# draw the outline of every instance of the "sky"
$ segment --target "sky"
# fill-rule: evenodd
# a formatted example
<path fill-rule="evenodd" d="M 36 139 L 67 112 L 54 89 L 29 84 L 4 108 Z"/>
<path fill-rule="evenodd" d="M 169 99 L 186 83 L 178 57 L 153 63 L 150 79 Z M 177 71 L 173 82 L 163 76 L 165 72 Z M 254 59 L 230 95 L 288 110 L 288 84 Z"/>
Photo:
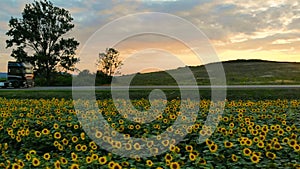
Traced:
<path fill-rule="evenodd" d="M 204 41 L 210 44 L 214 50 L 220 61 L 239 59 L 260 59 L 278 61 L 300 62 L 300 4 L 299 0 L 259 0 L 251 1 L 229 0 L 109 0 L 52 0 L 51 2 L 56 6 L 64 8 L 70 12 L 74 20 L 75 28 L 65 36 L 73 37 L 81 43 L 77 51 L 77 56 L 81 58 L 81 63 L 76 67 L 81 70 L 86 69 L 93 71 L 96 67 L 95 62 L 99 53 L 104 52 L 107 47 L 113 47 L 120 51 L 120 58 L 125 62 L 121 72 L 124 74 L 135 72 L 144 72 L 161 69 L 169 69 L 189 65 L 193 66 L 207 63 L 207 61 L 199 59 L 193 50 L 202 46 Z M 4 34 L 9 30 L 8 23 L 11 17 L 15 17 L 20 18 L 25 4 L 34 2 L 30 0 L 0 0 L 0 72 L 6 72 L 7 60 L 14 60 L 10 56 L 12 48 L 6 49 L 6 45 L 5 41 L 10 38 Z M 144 17 L 128 18 L 134 20 L 127 22 L 130 24 L 123 23 L 116 29 L 112 29 L 112 33 L 101 34 L 101 29 L 110 23 L 115 22 L 127 16 L 150 12 L 155 12 L 172 15 L 184 20 L 176 25 L 172 24 L 168 25 L 169 19 L 160 20 L 156 17 Z M 171 37 L 165 34 L 146 34 L 134 35 L 123 38 L 118 37 L 114 31 L 128 31 L 146 28 L 148 22 L 155 30 L 165 32 L 173 32 L 182 29 L 181 33 L 185 36 L 190 36 L 184 42 L 181 38 Z M 189 35 L 189 30 L 180 26 L 185 23 L 189 23 L 199 30 L 199 35 L 208 39 L 199 40 L 199 36 Z M 111 46 L 104 46 L 110 44 L 106 42 L 115 38 L 118 42 Z M 192 46 L 186 45 L 190 42 L 197 42 L 198 46 Z M 206 55 L 205 51 L 198 50 Z"/>

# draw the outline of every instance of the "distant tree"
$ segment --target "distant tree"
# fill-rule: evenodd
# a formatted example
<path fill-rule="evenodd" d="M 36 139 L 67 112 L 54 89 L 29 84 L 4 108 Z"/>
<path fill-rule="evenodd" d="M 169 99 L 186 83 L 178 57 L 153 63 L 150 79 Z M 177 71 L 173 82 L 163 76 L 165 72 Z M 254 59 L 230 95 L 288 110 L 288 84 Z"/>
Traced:
<path fill-rule="evenodd" d="M 79 76 L 91 76 L 94 74 L 90 73 L 91 72 L 87 69 L 83 69 L 85 70 L 80 71 L 78 75 Z"/>
<path fill-rule="evenodd" d="M 35 1 L 31 4 L 27 4 L 23 10 L 21 19 L 13 18 L 10 19 L 9 24 L 10 30 L 5 34 L 11 37 L 11 39 L 7 40 L 7 48 L 11 47 L 15 47 L 10 55 L 18 60 L 16 61 L 29 62 L 34 65 L 37 75 L 45 78 L 48 85 L 58 69 L 72 71 L 75 69 L 75 65 L 79 60 L 79 58 L 75 57 L 75 52 L 79 43 L 73 38 L 63 38 L 64 35 L 71 30 L 75 26 L 71 22 L 73 19 L 67 10 L 55 6 L 49 1 L 43 0 L 41 1 Z"/>
<path fill-rule="evenodd" d="M 99 53 L 99 58 L 98 63 L 99 69 L 98 71 L 99 73 L 102 72 L 108 76 L 112 76 L 115 72 L 115 71 L 118 67 L 122 65 L 122 63 L 119 59 L 119 56 L 120 52 L 113 48 L 107 48 L 105 53 Z"/>

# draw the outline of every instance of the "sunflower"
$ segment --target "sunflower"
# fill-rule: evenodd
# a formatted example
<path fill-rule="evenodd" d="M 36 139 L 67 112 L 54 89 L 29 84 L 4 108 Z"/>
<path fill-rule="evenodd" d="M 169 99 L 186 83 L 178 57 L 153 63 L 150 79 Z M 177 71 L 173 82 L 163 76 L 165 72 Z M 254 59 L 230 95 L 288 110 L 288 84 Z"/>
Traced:
<path fill-rule="evenodd" d="M 147 141 L 147 147 L 150 148 L 153 146 L 154 142 L 152 141 Z"/>
<path fill-rule="evenodd" d="M 96 154 L 92 154 L 92 156 L 91 156 L 93 160 L 97 160 L 98 159 L 98 155 Z"/>
<path fill-rule="evenodd" d="M 125 146 L 126 151 L 127 150 L 131 150 L 132 149 L 132 145 L 130 143 L 126 143 Z"/>
<path fill-rule="evenodd" d="M 87 146 L 86 145 L 82 145 L 81 147 L 81 151 L 83 151 L 83 152 L 87 150 Z"/>
<path fill-rule="evenodd" d="M 272 145 L 271 144 L 267 144 L 265 148 L 266 151 L 268 151 L 272 150 Z"/>
<path fill-rule="evenodd" d="M 75 130 L 79 128 L 79 124 L 78 126 L 77 124 L 73 126 Z"/>
<path fill-rule="evenodd" d="M 241 131 L 241 132 L 246 133 L 247 131 L 247 129 L 246 128 L 242 128 Z"/>
<path fill-rule="evenodd" d="M 206 134 L 206 130 L 200 130 L 199 133 L 201 136 L 205 136 Z"/>
<path fill-rule="evenodd" d="M 140 162 L 141 161 L 141 157 L 137 155 L 134 156 L 134 157 L 136 161 Z"/>
<path fill-rule="evenodd" d="M 45 128 L 45 129 L 42 130 L 42 134 L 47 135 L 51 132 L 49 130 Z"/>
<path fill-rule="evenodd" d="M 83 131 L 80 135 L 81 139 L 84 140 L 85 140 L 85 133 Z"/>
<path fill-rule="evenodd" d="M 102 132 L 97 130 L 95 133 L 95 137 L 97 138 L 101 138 L 103 134 L 102 133 Z"/>
<path fill-rule="evenodd" d="M 275 150 L 279 150 L 283 148 L 282 147 L 279 142 L 275 142 L 273 146 L 273 147 Z"/>
<path fill-rule="evenodd" d="M 151 148 L 150 151 L 151 154 L 155 156 L 156 155 L 157 155 L 159 150 L 157 149 L 159 148 Z"/>
<path fill-rule="evenodd" d="M 266 157 L 267 157 L 273 160 L 276 158 L 276 154 L 271 152 L 266 152 Z"/>
<path fill-rule="evenodd" d="M 212 144 L 214 145 L 209 146 L 209 149 L 211 153 L 215 153 L 217 151 L 218 147 L 218 145 L 216 144 Z"/>
<path fill-rule="evenodd" d="M 293 146 L 298 143 L 297 142 L 295 139 L 290 139 L 288 143 L 290 147 L 295 147 Z"/>
<path fill-rule="evenodd" d="M 200 158 L 199 163 L 201 165 L 206 165 L 206 160 L 204 158 Z"/>
<path fill-rule="evenodd" d="M 232 154 L 231 157 L 232 161 L 236 162 L 237 160 L 238 162 L 238 159 L 236 155 L 234 154 Z"/>
<path fill-rule="evenodd" d="M 29 154 L 35 155 L 36 153 L 36 151 L 35 150 L 31 150 L 30 149 Z"/>
<path fill-rule="evenodd" d="M 290 126 L 287 126 L 286 129 L 286 131 L 290 132 L 292 129 Z"/>
<path fill-rule="evenodd" d="M 123 136 L 125 140 L 131 139 L 130 138 L 130 134 L 124 134 Z"/>
<path fill-rule="evenodd" d="M 30 153 L 27 153 L 25 156 L 27 161 L 30 161 L 31 160 L 31 156 Z"/>
<path fill-rule="evenodd" d="M 254 137 L 253 140 L 255 143 L 259 142 L 259 138 L 258 137 Z"/>
<path fill-rule="evenodd" d="M 191 153 L 189 153 L 189 157 L 190 161 L 195 161 L 197 156 L 195 154 Z"/>
<path fill-rule="evenodd" d="M 243 150 L 243 154 L 246 156 L 250 156 L 252 152 L 249 148 L 244 148 Z"/>
<path fill-rule="evenodd" d="M 129 167 L 130 164 L 128 163 L 130 162 L 124 161 L 122 163 L 121 161 L 121 166 L 125 167 Z"/>
<path fill-rule="evenodd" d="M 79 165 L 77 164 L 72 164 L 70 168 L 71 169 L 79 169 Z"/>
<path fill-rule="evenodd" d="M 165 161 L 172 161 L 173 158 L 171 154 L 166 154 L 165 157 Z"/>
<path fill-rule="evenodd" d="M 113 162 L 115 161 L 111 161 L 108 163 L 108 167 L 111 168 L 113 167 L 115 163 Z"/>
<path fill-rule="evenodd" d="M 261 130 L 264 132 L 268 132 L 269 131 L 268 126 L 263 126 Z"/>
<path fill-rule="evenodd" d="M 139 143 L 135 143 L 133 147 L 134 147 L 135 150 L 140 150 L 141 148 L 141 147 Z"/>
<path fill-rule="evenodd" d="M 53 126 L 54 129 L 58 129 L 59 127 L 59 126 L 56 122 Z"/>
<path fill-rule="evenodd" d="M 64 145 L 68 145 L 69 142 L 65 137 L 62 141 L 62 142 Z"/>
<path fill-rule="evenodd" d="M 146 165 L 150 167 L 153 166 L 153 162 L 151 160 L 147 160 L 146 163 Z"/>
<path fill-rule="evenodd" d="M 20 167 L 23 168 L 25 165 L 22 159 L 21 161 L 20 158 L 17 162 Z"/>
<path fill-rule="evenodd" d="M 163 146 L 167 147 L 169 144 L 169 140 L 163 140 L 162 142 Z"/>
<path fill-rule="evenodd" d="M 41 132 L 39 131 L 35 131 L 35 135 L 37 138 L 41 137 Z"/>
<path fill-rule="evenodd" d="M 86 163 L 89 164 L 93 161 L 91 157 L 90 156 L 86 156 Z"/>
<path fill-rule="evenodd" d="M 255 155 L 252 155 L 250 159 L 251 159 L 252 163 L 258 163 L 260 161 L 259 156 Z"/>
<path fill-rule="evenodd" d="M 45 160 L 49 160 L 51 156 L 50 155 L 49 153 L 45 153 L 43 156 L 43 157 Z"/>
<path fill-rule="evenodd" d="M 263 141 L 259 141 L 257 144 L 257 147 L 262 148 L 264 148 L 264 142 Z"/>
<path fill-rule="evenodd" d="M 265 141 L 266 140 L 266 136 L 264 135 L 260 135 L 259 138 L 261 141 Z"/>
<path fill-rule="evenodd" d="M 76 143 L 78 141 L 78 137 L 77 136 L 73 136 L 71 140 L 72 140 L 73 143 Z"/>
<path fill-rule="evenodd" d="M 62 151 L 64 148 L 60 143 L 57 147 L 58 147 L 58 150 Z"/>
<path fill-rule="evenodd" d="M 299 144 L 295 144 L 293 147 L 296 152 L 299 152 L 300 150 L 300 148 Z"/>
<path fill-rule="evenodd" d="M 22 168 L 19 164 L 13 163 L 12 168 L 13 169 L 21 169 Z"/>
<path fill-rule="evenodd" d="M 34 157 L 32 160 L 32 165 L 35 166 L 35 167 L 40 165 L 40 163 L 39 159 Z"/>
<path fill-rule="evenodd" d="M 224 145 L 226 148 L 231 148 L 233 145 L 233 143 L 231 142 L 226 141 L 225 140 Z"/>
<path fill-rule="evenodd" d="M 56 139 L 60 139 L 61 137 L 61 133 L 59 132 L 55 132 L 54 135 L 55 140 Z"/>
<path fill-rule="evenodd" d="M 234 128 L 234 123 L 230 123 L 229 126 L 230 128 Z"/>
<path fill-rule="evenodd" d="M 245 144 L 246 146 L 246 141 L 244 140 L 240 140 L 240 145 L 244 146 Z"/>
<path fill-rule="evenodd" d="M 210 146 L 214 144 L 214 142 L 208 139 L 206 139 L 206 145 Z"/>
<path fill-rule="evenodd" d="M 281 136 L 284 134 L 284 130 L 283 129 L 279 129 L 277 132 L 278 135 Z"/>
<path fill-rule="evenodd" d="M 98 162 L 102 165 L 106 164 L 107 160 L 106 156 L 104 156 L 99 158 L 98 157 Z"/>
<path fill-rule="evenodd" d="M 72 152 L 71 155 L 72 161 L 77 161 L 78 155 L 76 153 Z"/>
<path fill-rule="evenodd" d="M 170 169 L 180 169 L 180 166 L 178 162 L 174 162 L 170 163 Z"/>
<path fill-rule="evenodd" d="M 245 143 L 247 146 L 251 146 L 252 144 L 252 140 L 251 139 L 247 139 Z"/>
<path fill-rule="evenodd" d="M 255 136 L 258 135 L 259 132 L 257 130 L 253 130 L 252 129 L 251 134 Z"/>
<path fill-rule="evenodd" d="M 290 138 L 286 137 L 282 139 L 282 143 L 288 143 L 289 141 L 289 139 Z"/>
<path fill-rule="evenodd" d="M 271 125 L 270 129 L 273 131 L 277 130 L 276 129 L 275 125 Z"/>
<path fill-rule="evenodd" d="M 113 164 L 112 169 L 122 169 L 122 166 L 120 164 L 116 163 L 114 163 L 114 166 Z"/>
<path fill-rule="evenodd" d="M 68 164 L 68 160 L 66 158 L 62 157 L 60 157 L 60 160 L 63 165 Z"/>
<path fill-rule="evenodd" d="M 193 150 L 193 146 L 189 145 L 186 145 L 185 148 L 187 152 L 192 152 Z"/>
<path fill-rule="evenodd" d="M 75 147 L 76 152 L 77 151 L 81 151 L 81 144 L 77 144 Z"/>
<path fill-rule="evenodd" d="M 277 137 L 273 137 L 275 138 L 272 138 L 272 142 L 278 142 L 278 138 Z"/>

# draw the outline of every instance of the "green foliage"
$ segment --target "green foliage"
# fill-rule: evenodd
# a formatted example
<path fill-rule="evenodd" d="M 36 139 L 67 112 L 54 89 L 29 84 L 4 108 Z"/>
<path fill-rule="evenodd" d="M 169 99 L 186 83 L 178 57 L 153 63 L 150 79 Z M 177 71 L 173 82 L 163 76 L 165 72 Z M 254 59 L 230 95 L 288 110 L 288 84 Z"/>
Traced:
<path fill-rule="evenodd" d="M 49 81 L 44 77 L 36 77 L 35 80 L 35 85 L 38 86 L 45 86 L 51 84 L 53 86 L 72 86 L 72 75 L 68 73 L 58 72 L 54 72 L 50 75 L 54 77 L 56 78 L 54 78 Z"/>
<path fill-rule="evenodd" d="M 95 79 L 96 85 L 101 85 L 110 84 L 112 80 L 112 76 L 110 76 L 101 71 L 97 71 L 96 76 L 96 81 Z"/>
<path fill-rule="evenodd" d="M 90 71 L 86 69 L 82 71 L 78 74 L 79 75 L 73 77 L 73 86 L 94 86 L 94 85 L 98 86 L 105 85 L 109 85 L 111 83 L 112 77 L 113 76 L 109 76 L 101 71 L 97 71 L 96 75 L 95 73 L 88 72 Z"/>
<path fill-rule="evenodd" d="M 73 71 L 75 68 L 75 64 L 80 60 L 75 57 L 75 52 L 79 43 L 73 38 L 68 38 L 62 37 L 67 33 L 74 28 L 74 24 L 70 23 L 73 19 L 67 10 L 55 6 L 49 1 L 43 0 L 41 1 L 36 1 L 31 4 L 26 4 L 20 19 L 12 17 L 9 22 L 10 30 L 5 34 L 11 37 L 11 39 L 7 40 L 7 48 L 14 47 L 11 56 L 15 58 L 18 61 L 31 63 L 35 67 L 37 76 L 45 78 L 48 85 L 53 81 L 53 72 L 56 72 L 58 69 L 63 70 L 68 70 Z"/>

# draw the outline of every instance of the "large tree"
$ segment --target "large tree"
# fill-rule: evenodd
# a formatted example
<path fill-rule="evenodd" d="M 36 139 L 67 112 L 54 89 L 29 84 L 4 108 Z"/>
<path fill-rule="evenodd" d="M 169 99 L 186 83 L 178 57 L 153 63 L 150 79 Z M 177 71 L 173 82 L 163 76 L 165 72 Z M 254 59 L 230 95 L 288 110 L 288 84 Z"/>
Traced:
<path fill-rule="evenodd" d="M 107 48 L 105 53 L 99 53 L 99 63 L 98 61 L 99 70 L 103 72 L 105 74 L 109 76 L 112 76 L 115 72 L 116 69 L 122 65 L 122 63 L 119 59 L 119 56 L 120 52 L 113 48 Z"/>
<path fill-rule="evenodd" d="M 79 44 L 80 43 L 73 38 L 66 38 L 65 34 L 74 28 L 74 24 L 71 23 L 73 19 L 67 10 L 55 6 L 50 1 L 44 0 L 40 1 L 35 1 L 32 3 L 26 5 L 22 13 L 22 18 L 16 18 L 12 17 L 9 22 L 10 29 L 6 34 L 12 38 L 6 41 L 8 47 L 14 47 L 11 54 L 17 61 L 26 62 L 33 64 L 36 70 L 36 74 L 46 78 L 49 84 L 52 74 L 59 70 L 66 70 L 73 71 L 75 68 L 75 64 L 80 60 L 75 56 L 75 52 Z"/>

